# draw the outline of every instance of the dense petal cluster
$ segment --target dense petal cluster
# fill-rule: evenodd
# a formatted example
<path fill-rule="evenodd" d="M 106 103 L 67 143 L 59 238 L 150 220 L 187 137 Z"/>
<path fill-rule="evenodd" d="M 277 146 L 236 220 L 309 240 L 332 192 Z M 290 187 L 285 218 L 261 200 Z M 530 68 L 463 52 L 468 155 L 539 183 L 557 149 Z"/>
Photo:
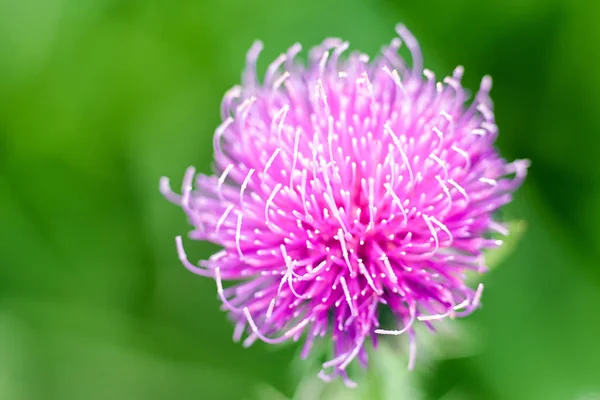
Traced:
<path fill-rule="evenodd" d="M 411 348 L 410 367 L 414 363 L 415 323 L 431 326 L 433 320 L 467 315 L 478 307 L 482 285 L 471 289 L 465 282 L 465 272 L 486 270 L 482 250 L 500 245 L 488 235 L 492 232 L 506 233 L 506 228 L 493 220 L 493 213 L 511 200 L 512 193 L 523 181 L 529 163 L 524 159 L 507 164 L 493 147 L 498 132 L 489 95 L 492 80 L 485 76 L 472 102 L 460 82 L 464 68 L 458 67 L 439 83 L 432 72 L 423 68 L 422 54 L 414 37 L 402 26 L 397 26 L 398 35 L 373 62 L 360 52 L 343 56 L 349 43 L 333 38 L 310 50 L 307 65 L 295 61 L 301 45 L 296 44 L 270 64 L 261 83 L 256 77 L 256 62 L 263 45 L 257 42 L 249 51 L 241 84 L 225 94 L 221 109 L 222 123 L 214 133 L 215 175 L 207 176 L 188 169 L 180 195 L 171 192 L 167 178 L 161 179 L 161 190 L 168 199 L 182 207 L 194 228 L 189 238 L 219 244 L 222 250 L 195 266 L 187 260 L 180 237 L 176 239 L 179 255 L 188 270 L 216 280 L 218 296 L 236 324 L 234 338 L 249 345 L 258 340 L 273 344 L 305 336 L 304 357 L 317 337 L 328 337 L 333 343 L 334 359 L 324 364 L 320 376 L 326 379 L 339 376 L 352 386 L 345 369 L 354 359 L 367 366 L 366 341 L 383 334 L 407 334 Z M 381 326 L 379 316 L 384 307 L 396 318 L 393 326 Z M 397 54 L 402 41 L 410 49 L 411 67 Z M 238 281 L 233 287 L 223 288 L 223 280 Z"/>

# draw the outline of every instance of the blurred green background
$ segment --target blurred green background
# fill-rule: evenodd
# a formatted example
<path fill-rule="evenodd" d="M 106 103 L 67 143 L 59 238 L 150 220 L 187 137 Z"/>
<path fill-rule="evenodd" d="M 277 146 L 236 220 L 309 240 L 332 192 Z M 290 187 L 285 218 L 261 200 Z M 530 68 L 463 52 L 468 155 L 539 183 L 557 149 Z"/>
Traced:
<path fill-rule="evenodd" d="M 188 164 L 209 172 L 212 133 L 219 122 L 219 104 L 224 91 L 239 81 L 246 50 L 257 37 L 266 43 L 260 68 L 297 40 L 307 49 L 327 36 L 339 36 L 372 55 L 395 35 L 394 24 L 403 21 L 421 41 L 427 65 L 441 77 L 459 64 L 466 66 L 465 86 L 476 88 L 483 73 L 494 76 L 493 96 L 501 132 L 500 149 L 507 158 L 530 158 L 533 163 L 528 180 L 505 215 L 527 221 L 527 230 L 516 248 L 486 279 L 484 308 L 466 321 L 479 345 L 477 355 L 433 363 L 416 373 L 427 399 L 600 399 L 600 171 L 598 159 L 600 139 L 600 3 L 591 1 L 525 0 L 425 0 L 413 1 L 353 0 L 256 1 L 246 0 L 0 0 L 0 389 L 0 400 L 46 399 L 238 399 L 291 397 L 301 377 L 291 365 L 296 348 L 277 349 L 259 344 L 247 350 L 231 341 L 232 327 L 218 307 L 214 282 L 191 275 L 178 263 L 173 237 L 189 230 L 182 212 L 158 195 L 158 177 L 171 176 L 176 187 Z M 205 257 L 215 249 L 196 243 L 186 245 L 191 259 Z M 404 363 L 385 368 L 391 376 L 404 374 Z M 266 386 L 284 395 L 266 395 Z M 349 398 L 349 392 L 339 391 L 338 399 Z"/>

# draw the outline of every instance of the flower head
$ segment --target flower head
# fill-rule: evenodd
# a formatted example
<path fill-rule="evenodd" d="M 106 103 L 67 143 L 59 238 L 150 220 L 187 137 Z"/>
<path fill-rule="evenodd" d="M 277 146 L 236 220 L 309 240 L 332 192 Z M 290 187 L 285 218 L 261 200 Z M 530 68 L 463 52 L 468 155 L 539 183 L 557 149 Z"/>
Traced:
<path fill-rule="evenodd" d="M 185 175 L 181 196 L 171 192 L 166 177 L 161 182 L 161 190 L 169 200 L 181 206 L 194 227 L 189 238 L 220 244 L 222 250 L 194 266 L 188 261 L 179 237 L 176 242 L 181 261 L 193 273 L 215 279 L 220 300 L 235 322 L 234 338 L 249 345 L 258 340 L 273 344 L 306 336 L 302 356 L 306 356 L 317 336 L 332 340 L 334 358 L 324 364 L 320 376 L 326 379 L 339 376 L 352 386 L 345 369 L 355 360 L 367 366 L 366 342 L 370 339 L 376 346 L 377 335 L 409 335 L 411 369 L 415 358 L 415 325 L 421 323 L 431 327 L 434 320 L 468 315 L 478 307 L 483 285 L 471 289 L 465 282 L 465 271 L 485 271 L 482 250 L 500 245 L 488 235 L 494 231 L 506 234 L 505 227 L 493 219 L 494 212 L 511 200 L 511 194 L 525 179 L 528 161 L 505 162 L 493 147 L 498 132 L 489 95 L 492 80 L 485 76 L 472 102 L 467 105 L 468 95 L 461 85 L 462 66 L 438 83 L 431 71 L 424 69 L 422 56 L 415 38 L 401 25 L 395 38 L 373 62 L 360 52 L 343 57 L 349 43 L 330 38 L 310 51 L 306 66 L 294 60 L 302 48 L 296 44 L 270 64 L 262 83 L 256 77 L 256 62 L 263 44 L 256 42 L 248 53 L 242 84 L 225 93 L 221 108 L 222 122 L 214 134 L 215 175 L 197 175 L 191 167 Z M 394 326 L 380 325 L 379 313 L 385 308 L 394 315 Z M 411 52 L 412 67 L 397 54 L 402 40 Z M 223 288 L 223 280 L 239 281 L 233 287 Z"/>

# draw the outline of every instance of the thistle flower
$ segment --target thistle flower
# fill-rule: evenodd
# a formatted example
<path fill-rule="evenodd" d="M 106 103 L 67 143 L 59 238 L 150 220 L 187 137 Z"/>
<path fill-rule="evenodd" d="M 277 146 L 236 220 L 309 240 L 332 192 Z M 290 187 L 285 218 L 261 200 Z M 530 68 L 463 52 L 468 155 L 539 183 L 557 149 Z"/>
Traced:
<path fill-rule="evenodd" d="M 331 37 L 309 52 L 307 66 L 295 60 L 302 47 L 296 43 L 269 66 L 262 83 L 256 77 L 256 62 L 263 45 L 257 41 L 248 52 L 242 83 L 226 93 L 221 106 L 222 122 L 214 134 L 214 175 L 196 174 L 192 167 L 185 174 L 181 196 L 170 191 L 167 177 L 161 180 L 161 190 L 167 199 L 183 208 L 193 228 L 189 238 L 215 243 L 223 249 L 195 266 L 188 261 L 179 236 L 176 241 L 180 260 L 193 273 L 215 279 L 219 298 L 235 323 L 234 338 L 248 346 L 258 340 L 273 344 L 305 337 L 302 357 L 306 357 L 318 336 L 332 341 L 334 358 L 324 364 L 320 376 L 326 380 L 338 377 L 353 386 L 346 369 L 355 359 L 366 368 L 368 339 L 376 346 L 378 335 L 407 335 L 410 343 L 409 369 L 415 364 L 415 325 L 421 323 L 433 329 L 433 320 L 466 316 L 478 307 L 483 285 L 471 289 L 464 280 L 467 270 L 485 272 L 483 249 L 500 246 L 501 242 L 490 238 L 490 232 L 507 233 L 505 227 L 493 219 L 494 212 L 511 200 L 512 192 L 523 182 L 529 162 L 523 159 L 508 164 L 493 147 L 498 132 L 490 99 L 491 77 L 485 76 L 471 104 L 460 82 L 464 69 L 457 66 L 452 75 L 437 83 L 433 72 L 423 68 L 423 58 L 417 42 L 405 27 L 399 24 L 396 37 L 373 62 L 360 52 L 343 57 L 349 43 Z M 385 309 L 395 317 L 393 326 L 380 324 L 380 313 Z M 398 53 L 402 40 L 411 52 L 412 67 Z M 223 281 L 237 281 L 235 285 L 224 289 Z"/>

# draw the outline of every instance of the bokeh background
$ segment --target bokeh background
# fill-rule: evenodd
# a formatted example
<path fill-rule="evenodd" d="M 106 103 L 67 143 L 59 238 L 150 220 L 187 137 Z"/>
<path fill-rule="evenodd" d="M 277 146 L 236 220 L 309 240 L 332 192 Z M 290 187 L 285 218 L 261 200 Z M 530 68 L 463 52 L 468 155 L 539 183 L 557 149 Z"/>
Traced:
<path fill-rule="evenodd" d="M 190 275 L 178 262 L 173 238 L 189 230 L 182 212 L 158 195 L 158 178 L 167 174 L 176 185 L 188 164 L 208 173 L 211 157 L 211 136 L 219 121 L 219 104 L 224 91 L 239 81 L 246 50 L 257 37 L 266 43 L 260 68 L 297 40 L 308 48 L 328 36 L 340 36 L 373 55 L 394 36 L 394 24 L 404 21 L 422 43 L 427 66 L 442 76 L 459 64 L 466 66 L 465 85 L 475 89 L 484 73 L 494 76 L 493 96 L 501 132 L 499 147 L 507 158 L 530 158 L 533 162 L 528 180 L 504 215 L 526 221 L 527 227 L 519 242 L 486 279 L 484 308 L 463 323 L 478 348 L 467 357 L 455 357 L 429 363 L 407 379 L 420 382 L 421 394 L 387 394 L 387 398 L 547 400 L 600 399 L 600 170 L 599 166 L 600 132 L 600 2 L 578 0 L 431 0 L 409 1 L 363 0 L 180 0 L 0 0 L 0 400 L 172 399 L 290 399 L 303 376 L 294 364 L 296 348 L 257 345 L 247 350 L 231 341 L 232 327 L 218 307 L 214 282 Z M 389 379 L 406 380 L 402 353 L 399 361 L 384 368 Z M 215 248 L 188 242 L 190 259 L 205 257 Z M 354 395 L 336 386 L 335 398 L 348 399 Z M 303 394 L 306 400 L 321 396 Z"/>

